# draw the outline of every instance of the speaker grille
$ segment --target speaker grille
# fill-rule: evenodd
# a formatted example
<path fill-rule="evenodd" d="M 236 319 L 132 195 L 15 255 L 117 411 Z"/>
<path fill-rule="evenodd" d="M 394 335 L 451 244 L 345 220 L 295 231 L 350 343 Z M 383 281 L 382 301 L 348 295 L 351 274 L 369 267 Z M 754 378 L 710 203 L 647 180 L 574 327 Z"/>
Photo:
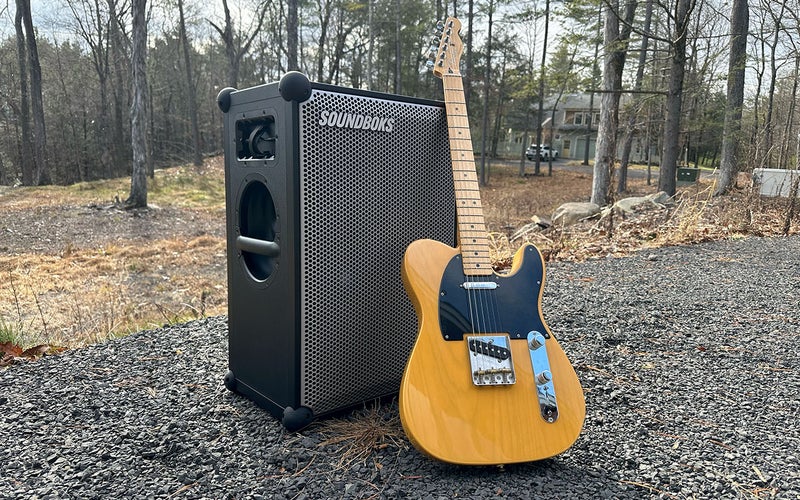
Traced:
<path fill-rule="evenodd" d="M 444 108 L 354 95 L 315 90 L 310 99 L 300 104 L 301 343 L 300 402 L 319 414 L 396 392 L 417 332 L 416 316 L 401 284 L 400 267 L 405 248 L 415 239 L 430 238 L 454 245 L 454 193 Z"/>

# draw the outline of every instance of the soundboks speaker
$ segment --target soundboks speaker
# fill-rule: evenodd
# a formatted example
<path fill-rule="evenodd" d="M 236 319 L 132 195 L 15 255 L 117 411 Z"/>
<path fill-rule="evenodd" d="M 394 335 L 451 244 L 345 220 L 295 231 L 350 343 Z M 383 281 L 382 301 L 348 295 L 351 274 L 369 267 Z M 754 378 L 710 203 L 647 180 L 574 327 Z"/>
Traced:
<path fill-rule="evenodd" d="M 272 412 L 290 431 L 302 428 L 316 417 L 396 393 L 417 332 L 415 312 L 403 289 L 400 268 L 405 248 L 415 239 L 428 238 L 455 245 L 455 203 L 444 103 L 314 83 L 300 73 L 290 72 L 278 82 L 241 90 L 223 89 L 217 98 L 224 115 L 228 287 L 229 371 L 225 378 L 226 386 Z"/>

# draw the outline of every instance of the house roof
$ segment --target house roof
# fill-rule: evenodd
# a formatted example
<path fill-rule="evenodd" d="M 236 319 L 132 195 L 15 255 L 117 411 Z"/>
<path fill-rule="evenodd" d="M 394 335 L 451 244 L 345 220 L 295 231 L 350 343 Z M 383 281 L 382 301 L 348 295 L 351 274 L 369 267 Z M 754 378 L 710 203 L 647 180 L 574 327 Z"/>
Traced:
<path fill-rule="evenodd" d="M 558 110 L 569 111 L 581 110 L 586 111 L 590 109 L 591 93 L 572 93 L 562 95 L 558 102 Z M 551 110 L 556 102 L 556 96 L 550 96 L 544 99 L 544 107 Z M 597 112 L 600 108 L 600 94 L 595 93 L 591 108 L 592 110 Z M 631 97 L 623 93 L 621 100 L 622 105 Z"/>

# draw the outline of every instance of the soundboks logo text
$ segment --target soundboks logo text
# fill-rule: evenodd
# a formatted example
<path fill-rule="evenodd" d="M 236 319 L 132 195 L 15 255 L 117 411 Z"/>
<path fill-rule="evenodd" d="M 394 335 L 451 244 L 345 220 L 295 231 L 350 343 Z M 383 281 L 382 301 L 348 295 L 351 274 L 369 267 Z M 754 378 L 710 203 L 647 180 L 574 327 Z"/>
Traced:
<path fill-rule="evenodd" d="M 320 116 L 319 125 L 341 128 L 346 128 L 368 130 L 386 132 L 392 132 L 394 127 L 395 119 L 388 117 L 381 117 L 350 113 L 345 113 L 323 110 Z"/>

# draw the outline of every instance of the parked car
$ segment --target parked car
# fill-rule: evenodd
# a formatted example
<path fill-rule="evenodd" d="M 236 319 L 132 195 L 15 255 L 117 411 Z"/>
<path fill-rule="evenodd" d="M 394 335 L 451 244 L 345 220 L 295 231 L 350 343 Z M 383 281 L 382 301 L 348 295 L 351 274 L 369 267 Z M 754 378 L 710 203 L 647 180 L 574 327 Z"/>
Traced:
<path fill-rule="evenodd" d="M 535 156 L 538 152 L 540 161 L 547 161 L 551 159 L 554 160 L 558 159 L 559 154 L 558 150 L 552 149 L 547 145 L 538 145 L 532 144 L 526 151 L 526 156 L 528 160 L 533 161 L 535 160 Z"/>

